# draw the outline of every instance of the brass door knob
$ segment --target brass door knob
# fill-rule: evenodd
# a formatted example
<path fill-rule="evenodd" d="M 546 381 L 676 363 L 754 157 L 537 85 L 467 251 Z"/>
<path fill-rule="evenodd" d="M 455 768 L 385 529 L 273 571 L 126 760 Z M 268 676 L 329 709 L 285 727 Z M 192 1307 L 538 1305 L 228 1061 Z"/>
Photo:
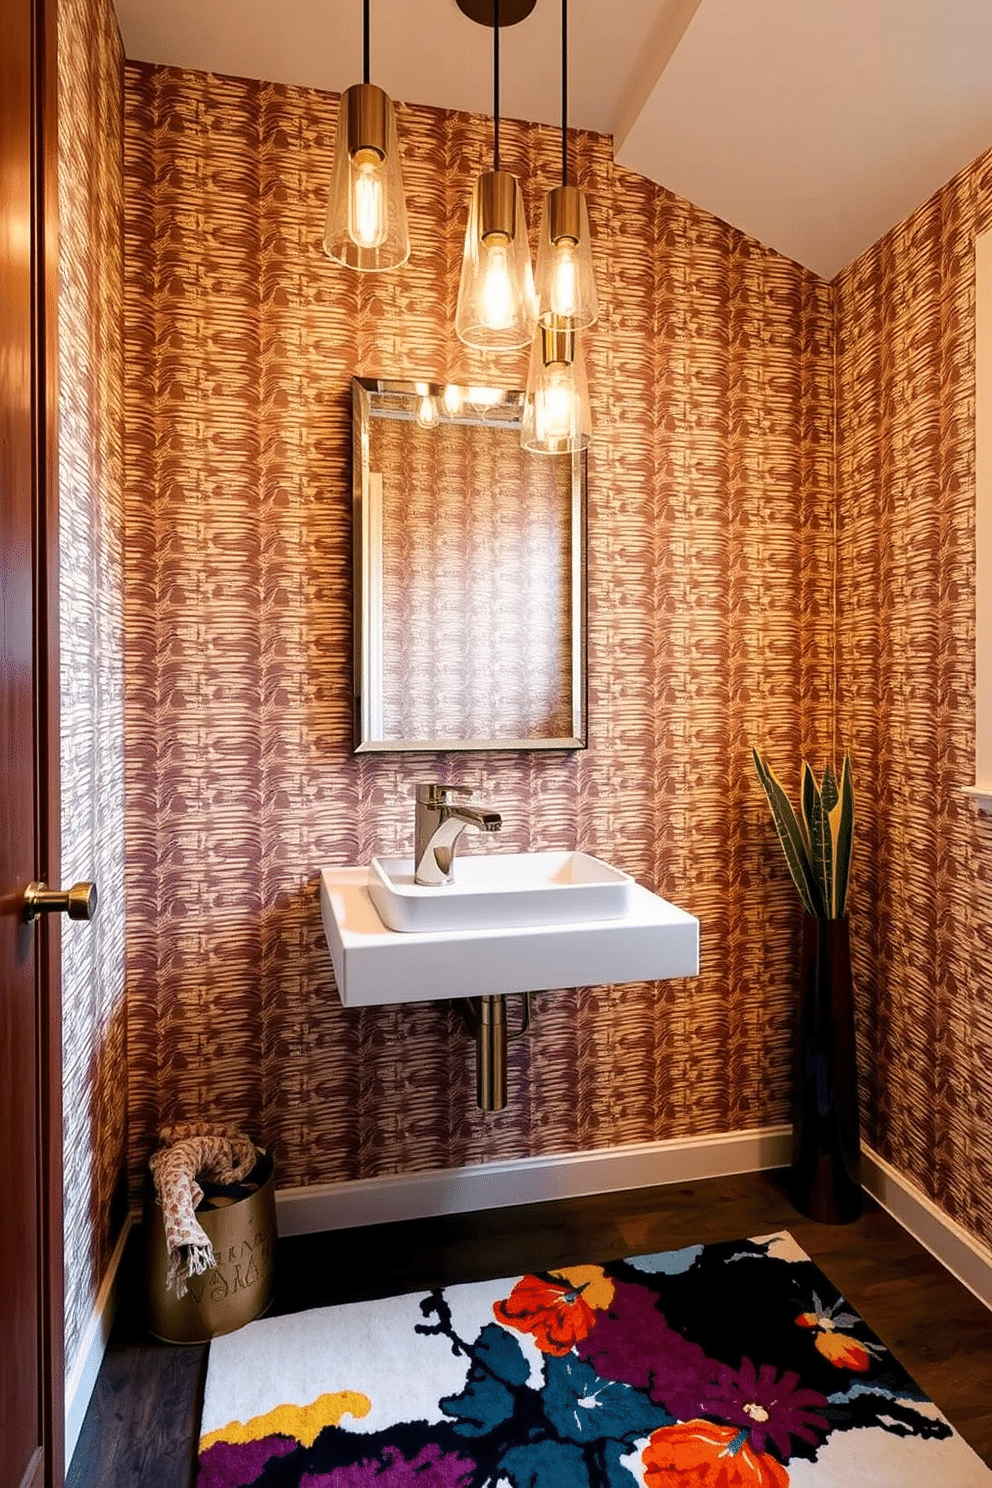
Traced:
<path fill-rule="evenodd" d="M 91 882 L 78 882 L 67 890 L 52 890 L 42 882 L 33 882 L 27 886 L 24 896 L 24 918 L 29 921 L 44 913 L 66 913 L 71 920 L 92 920 L 96 913 L 98 898 L 96 884 Z"/>

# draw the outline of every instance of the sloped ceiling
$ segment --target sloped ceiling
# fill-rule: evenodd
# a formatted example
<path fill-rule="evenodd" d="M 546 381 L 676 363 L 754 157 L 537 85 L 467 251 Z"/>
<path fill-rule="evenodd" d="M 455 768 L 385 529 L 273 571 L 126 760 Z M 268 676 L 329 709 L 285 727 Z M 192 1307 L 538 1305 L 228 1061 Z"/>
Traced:
<path fill-rule="evenodd" d="M 988 0 L 571 0 L 569 7 L 569 123 L 614 136 L 617 161 L 696 203 L 826 277 L 831 277 L 992 142 L 992 3 Z M 128 58 L 339 91 L 361 78 L 362 0 L 116 0 Z M 492 33 L 464 17 L 453 0 L 371 0 L 372 78 L 397 100 L 492 113 Z M 538 0 L 532 16 L 501 35 L 501 113 L 542 123 L 560 124 L 560 0 Z"/>

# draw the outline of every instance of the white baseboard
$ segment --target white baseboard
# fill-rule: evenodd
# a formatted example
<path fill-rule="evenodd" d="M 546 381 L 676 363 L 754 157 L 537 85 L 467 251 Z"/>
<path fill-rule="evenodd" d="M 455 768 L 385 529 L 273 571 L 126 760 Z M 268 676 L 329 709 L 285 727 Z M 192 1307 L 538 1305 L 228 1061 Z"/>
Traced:
<path fill-rule="evenodd" d="M 732 1133 L 533 1158 L 280 1191 L 276 1195 L 279 1234 L 291 1235 L 590 1195 L 787 1166 L 791 1159 L 791 1128 L 779 1126 L 743 1133 Z M 961 1226 L 874 1151 L 866 1146 L 862 1154 L 862 1179 L 865 1189 L 958 1280 L 992 1310 L 992 1250 Z"/>
<path fill-rule="evenodd" d="M 67 1468 L 72 1459 L 109 1337 L 117 1302 L 117 1278 L 127 1239 L 136 1217 L 131 1213 L 126 1218 L 98 1293 L 89 1322 L 82 1337 L 76 1360 L 65 1384 L 65 1460 Z"/>
<path fill-rule="evenodd" d="M 992 1250 L 945 1213 L 914 1184 L 870 1148 L 864 1148 L 862 1155 L 862 1181 L 865 1188 L 897 1221 L 988 1308 L 992 1308 Z"/>
<path fill-rule="evenodd" d="M 464 1167 L 281 1190 L 276 1195 L 279 1234 L 288 1236 L 373 1224 L 482 1210 L 688 1181 L 777 1167 L 790 1161 L 791 1130 L 784 1126 L 750 1131 L 662 1141 L 583 1152 L 502 1161 Z"/>

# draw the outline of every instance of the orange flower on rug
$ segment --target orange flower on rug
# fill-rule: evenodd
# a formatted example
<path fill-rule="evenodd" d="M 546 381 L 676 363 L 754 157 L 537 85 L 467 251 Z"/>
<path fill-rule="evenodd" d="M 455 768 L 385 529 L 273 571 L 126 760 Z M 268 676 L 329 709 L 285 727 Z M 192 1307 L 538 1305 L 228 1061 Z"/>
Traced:
<path fill-rule="evenodd" d="M 646 1488 L 672 1488 L 678 1484 L 692 1485 L 696 1488 L 787 1488 L 789 1478 L 786 1469 L 772 1458 L 753 1449 L 747 1432 L 701 1419 L 659 1429 L 643 1452 Z"/>
<path fill-rule="evenodd" d="M 877 1356 L 879 1352 L 875 1345 L 859 1339 L 854 1333 L 860 1321 L 856 1314 L 840 1311 L 842 1300 L 830 1307 L 824 1306 L 814 1292 L 812 1310 L 802 1313 L 796 1320 L 797 1325 L 813 1331 L 814 1345 L 821 1354 L 837 1367 L 859 1372 L 868 1370 L 873 1355 Z"/>
<path fill-rule="evenodd" d="M 566 1269 L 539 1276 L 527 1275 L 515 1284 L 509 1298 L 496 1304 L 493 1311 L 499 1321 L 522 1332 L 531 1333 L 542 1352 L 563 1356 L 588 1335 L 595 1322 L 595 1311 L 608 1307 L 615 1291 L 601 1266 L 585 1266 Z"/>

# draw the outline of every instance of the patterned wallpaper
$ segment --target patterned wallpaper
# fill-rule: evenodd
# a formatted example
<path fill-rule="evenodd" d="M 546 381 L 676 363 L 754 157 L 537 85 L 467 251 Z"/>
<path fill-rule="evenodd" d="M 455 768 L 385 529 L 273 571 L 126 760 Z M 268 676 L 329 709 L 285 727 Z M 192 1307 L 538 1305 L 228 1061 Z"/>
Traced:
<path fill-rule="evenodd" d="M 831 613 L 833 328 L 831 287 L 701 211 L 613 164 L 608 138 L 576 134 L 574 165 L 589 193 L 603 313 L 587 347 L 596 433 L 589 463 L 589 748 L 580 754 L 351 755 L 350 377 L 358 375 L 521 386 L 527 352 L 491 363 L 460 346 L 452 327 L 467 190 L 491 148 L 486 120 L 410 105 L 400 110 L 413 254 L 404 271 L 366 278 L 329 263 L 320 248 L 335 101 L 313 91 L 136 65 L 126 67 L 126 655 L 129 1154 L 136 1175 L 161 1121 L 194 1114 L 240 1121 L 277 1152 L 281 1184 L 314 1183 L 763 1125 L 787 1118 L 797 914 L 748 753 L 758 741 L 784 770 L 829 746 Z M 444 1003 L 345 1011 L 338 1002 L 317 908 L 318 870 L 412 847 L 412 785 L 433 775 L 472 784 L 504 814 L 503 849 L 581 847 L 606 856 L 702 919 L 702 974 L 695 980 L 541 993 L 533 1033 L 511 1048 L 509 1109 L 485 1118 L 474 1107 L 473 1047 Z M 559 162 L 557 131 L 506 122 L 504 159 L 523 179 L 531 225 Z"/>
<path fill-rule="evenodd" d="M 964 1225 L 992 1243 L 992 1132 L 988 1118 L 992 1094 L 991 820 L 978 814 L 961 789 L 974 782 L 974 236 L 992 225 L 992 154 L 984 154 L 838 277 L 839 600 L 840 733 L 857 759 L 861 820 L 851 901 L 865 1055 L 862 1109 L 872 1144 Z"/>
<path fill-rule="evenodd" d="M 78 0 L 59 0 L 60 394 L 60 597 L 62 746 L 62 882 L 95 879 L 101 896 L 97 918 L 89 925 L 62 924 L 64 1083 L 64 1151 L 66 1319 L 66 1370 L 71 1380 L 82 1338 L 123 1217 L 126 1122 L 123 871 L 124 867 L 122 468 L 122 243 L 121 238 L 122 54 L 112 9 Z"/>

